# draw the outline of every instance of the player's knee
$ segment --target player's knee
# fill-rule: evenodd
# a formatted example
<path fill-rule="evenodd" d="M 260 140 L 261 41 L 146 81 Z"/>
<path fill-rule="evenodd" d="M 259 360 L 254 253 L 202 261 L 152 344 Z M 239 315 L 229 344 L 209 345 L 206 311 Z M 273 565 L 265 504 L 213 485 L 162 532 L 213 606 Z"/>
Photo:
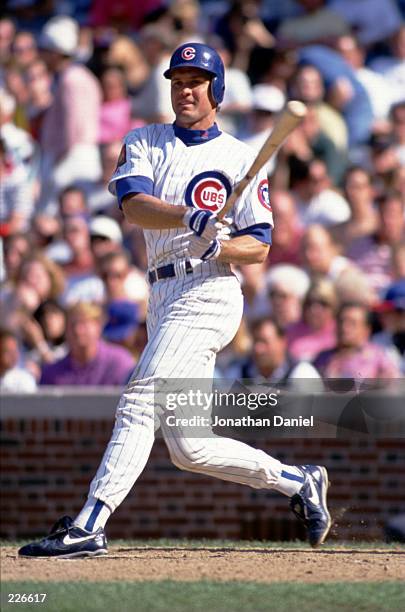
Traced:
<path fill-rule="evenodd" d="M 170 449 L 170 454 L 173 464 L 177 466 L 179 469 L 193 471 L 198 471 L 208 464 L 210 463 L 211 454 L 210 449 L 205 446 L 200 446 L 196 449 L 190 448 L 182 448 Z"/>

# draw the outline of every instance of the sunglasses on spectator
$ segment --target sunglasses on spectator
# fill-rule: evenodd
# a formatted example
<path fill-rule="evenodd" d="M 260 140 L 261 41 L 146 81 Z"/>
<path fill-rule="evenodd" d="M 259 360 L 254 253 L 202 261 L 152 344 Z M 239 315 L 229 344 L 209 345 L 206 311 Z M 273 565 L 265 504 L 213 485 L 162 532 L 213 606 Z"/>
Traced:
<path fill-rule="evenodd" d="M 110 278 L 120 279 L 125 278 L 127 275 L 127 271 L 109 270 L 104 270 L 106 271 L 102 271 L 101 275 L 102 279 L 112 279 Z"/>
<path fill-rule="evenodd" d="M 281 291 L 275 290 L 271 290 L 269 293 L 270 298 L 277 298 L 286 299 L 290 298 L 293 294 L 291 294 Z"/>
<path fill-rule="evenodd" d="M 91 235 L 90 237 L 90 241 L 93 242 L 98 242 L 96 241 L 103 242 L 110 241 L 110 238 L 100 235 Z"/>
<path fill-rule="evenodd" d="M 313 304 L 319 305 L 325 308 L 327 308 L 331 307 L 331 306 L 330 302 L 326 301 L 327 300 L 313 298 L 305 302 L 304 306 L 308 306 L 315 305 Z"/>

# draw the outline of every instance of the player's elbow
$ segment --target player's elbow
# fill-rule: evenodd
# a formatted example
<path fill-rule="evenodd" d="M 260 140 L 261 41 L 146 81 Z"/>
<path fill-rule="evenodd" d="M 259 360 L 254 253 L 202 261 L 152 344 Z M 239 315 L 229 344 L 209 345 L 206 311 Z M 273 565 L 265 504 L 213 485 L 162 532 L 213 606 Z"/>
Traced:
<path fill-rule="evenodd" d="M 137 197 L 141 194 L 129 194 L 123 198 L 121 206 L 122 206 L 122 210 L 126 220 L 131 224 L 135 224 L 145 229 L 148 227 L 148 217 L 145 213 L 142 200 L 142 197 Z"/>
<path fill-rule="evenodd" d="M 259 248 L 257 249 L 256 256 L 256 261 L 253 263 L 264 263 L 268 256 L 270 248 L 268 244 L 261 243 Z"/>

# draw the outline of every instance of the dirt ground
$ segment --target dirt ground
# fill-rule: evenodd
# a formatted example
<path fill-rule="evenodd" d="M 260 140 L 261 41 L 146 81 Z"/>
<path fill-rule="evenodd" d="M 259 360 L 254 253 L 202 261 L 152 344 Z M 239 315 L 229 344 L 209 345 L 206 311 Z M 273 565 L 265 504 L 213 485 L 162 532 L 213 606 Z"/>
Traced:
<path fill-rule="evenodd" d="M 1 581 L 11 580 L 64 581 L 121 581 L 170 580 L 181 581 L 197 581 L 201 579 L 220 581 L 251 581 L 265 583 L 284 581 L 314 583 L 334 581 L 351 581 L 355 582 L 370 581 L 405 580 L 405 548 L 387 549 L 342 549 L 327 547 L 317 550 L 303 548 L 298 550 L 280 548 L 262 549 L 224 548 L 151 547 L 111 546 L 108 555 L 91 559 L 73 560 L 31 559 L 18 559 L 16 547 L 4 546 L 1 550 Z"/>

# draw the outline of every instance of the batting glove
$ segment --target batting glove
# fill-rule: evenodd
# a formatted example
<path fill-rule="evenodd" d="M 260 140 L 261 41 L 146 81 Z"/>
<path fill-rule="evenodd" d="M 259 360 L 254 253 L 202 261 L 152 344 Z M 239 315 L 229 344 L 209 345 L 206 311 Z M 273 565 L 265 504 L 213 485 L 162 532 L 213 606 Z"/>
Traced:
<path fill-rule="evenodd" d="M 194 208 L 190 208 L 183 217 L 183 221 L 184 225 L 194 232 L 198 236 L 210 241 L 216 239 L 223 227 L 223 223 L 219 222 L 215 214 L 210 211 L 204 210 L 199 210 Z"/>
<path fill-rule="evenodd" d="M 221 251 L 221 245 L 219 240 L 215 239 L 211 241 L 208 241 L 203 238 L 196 236 L 192 236 L 189 241 L 187 248 L 188 255 L 193 258 L 197 258 L 203 261 L 207 261 L 211 259 L 216 259 L 219 255 Z"/>

